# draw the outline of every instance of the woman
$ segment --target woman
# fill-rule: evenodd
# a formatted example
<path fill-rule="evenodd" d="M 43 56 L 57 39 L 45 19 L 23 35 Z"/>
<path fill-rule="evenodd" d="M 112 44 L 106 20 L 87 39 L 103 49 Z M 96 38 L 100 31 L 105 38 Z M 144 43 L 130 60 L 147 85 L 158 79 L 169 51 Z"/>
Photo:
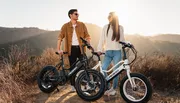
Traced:
<path fill-rule="evenodd" d="M 119 43 L 119 41 L 125 41 L 124 36 L 124 31 L 122 26 L 120 25 L 119 24 L 118 16 L 114 13 L 116 12 L 110 12 L 108 17 L 109 23 L 110 24 L 105 25 L 103 28 L 102 35 L 101 35 L 97 49 L 99 54 L 100 54 L 105 51 L 105 57 L 103 62 L 102 67 L 103 70 L 107 70 L 107 69 L 109 66 L 112 60 L 113 62 L 113 64 L 117 64 L 121 59 L 121 51 L 122 47 Z M 105 96 L 106 94 L 111 95 L 115 95 L 116 93 L 115 89 L 117 89 L 118 85 L 118 81 L 119 77 L 118 75 L 115 79 L 114 77 L 113 83 L 113 87 L 105 92 Z M 119 67 L 114 68 L 116 69 Z M 106 72 L 105 74 L 107 75 Z"/>

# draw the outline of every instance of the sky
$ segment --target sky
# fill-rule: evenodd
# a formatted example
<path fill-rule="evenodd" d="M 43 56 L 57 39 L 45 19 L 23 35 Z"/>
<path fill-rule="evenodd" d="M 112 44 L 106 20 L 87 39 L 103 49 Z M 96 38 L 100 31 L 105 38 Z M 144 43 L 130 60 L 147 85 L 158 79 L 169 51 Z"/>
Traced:
<path fill-rule="evenodd" d="M 119 17 L 119 22 L 124 28 L 125 33 L 129 34 L 152 35 L 162 34 L 163 33 L 180 34 L 180 0 L 0 0 L 0 26 L 7 27 L 37 27 L 42 29 L 51 30 L 59 30 L 63 24 L 70 20 L 67 15 L 69 10 L 73 8 L 78 9 L 79 15 L 79 21 L 95 24 L 102 27 L 109 22 L 107 18 L 110 11 L 115 11 Z"/>

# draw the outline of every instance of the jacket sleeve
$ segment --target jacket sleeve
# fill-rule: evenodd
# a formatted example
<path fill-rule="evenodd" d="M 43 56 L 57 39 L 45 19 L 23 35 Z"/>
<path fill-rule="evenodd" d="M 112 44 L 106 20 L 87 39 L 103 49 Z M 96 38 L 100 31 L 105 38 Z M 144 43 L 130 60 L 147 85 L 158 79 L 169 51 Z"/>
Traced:
<path fill-rule="evenodd" d="M 61 40 L 62 41 L 65 36 L 66 29 L 66 25 L 64 24 L 61 29 L 60 32 L 59 37 L 58 35 L 58 40 Z"/>

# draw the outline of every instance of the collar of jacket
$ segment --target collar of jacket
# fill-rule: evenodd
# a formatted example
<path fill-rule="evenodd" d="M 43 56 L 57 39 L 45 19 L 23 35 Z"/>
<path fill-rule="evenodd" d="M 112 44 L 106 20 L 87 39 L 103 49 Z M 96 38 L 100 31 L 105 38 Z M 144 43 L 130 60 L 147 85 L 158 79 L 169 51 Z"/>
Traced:
<path fill-rule="evenodd" d="M 71 20 L 69 23 L 68 21 L 68 26 L 71 27 L 73 27 Z M 77 20 L 76 27 L 78 26 L 80 22 L 78 21 Z"/>

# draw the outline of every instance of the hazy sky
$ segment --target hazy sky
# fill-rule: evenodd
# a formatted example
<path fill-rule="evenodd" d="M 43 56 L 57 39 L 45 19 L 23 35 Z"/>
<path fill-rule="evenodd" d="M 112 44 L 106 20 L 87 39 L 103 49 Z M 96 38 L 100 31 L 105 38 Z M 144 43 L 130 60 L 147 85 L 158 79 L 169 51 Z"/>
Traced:
<path fill-rule="evenodd" d="M 74 8 L 78 8 L 80 16 L 79 19 L 84 22 L 96 24 L 102 27 L 108 23 L 107 18 L 109 11 L 116 11 L 118 15 L 120 20 L 120 24 L 124 26 L 125 33 L 134 34 L 140 34 L 149 35 L 163 33 L 180 33 L 180 0 L 0 0 L 0 26 L 11 27 L 38 27 L 44 29 L 55 30 L 59 30 L 63 24 L 69 21 L 67 14 L 69 9 Z"/>

